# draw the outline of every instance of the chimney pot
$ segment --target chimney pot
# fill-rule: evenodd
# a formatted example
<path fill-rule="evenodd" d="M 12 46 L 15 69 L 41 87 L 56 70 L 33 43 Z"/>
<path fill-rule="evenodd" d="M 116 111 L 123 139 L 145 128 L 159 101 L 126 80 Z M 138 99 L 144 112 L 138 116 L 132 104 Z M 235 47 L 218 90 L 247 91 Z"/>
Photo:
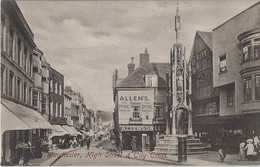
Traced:
<path fill-rule="evenodd" d="M 127 65 L 128 69 L 128 76 L 134 71 L 135 67 L 135 65 L 133 61 L 134 59 L 134 57 L 131 57 L 131 63 L 130 63 Z"/>
<path fill-rule="evenodd" d="M 140 59 L 140 66 L 144 64 L 148 64 L 149 62 L 149 55 L 148 50 L 149 49 L 145 48 L 145 53 L 140 53 L 140 57 L 139 55 Z"/>

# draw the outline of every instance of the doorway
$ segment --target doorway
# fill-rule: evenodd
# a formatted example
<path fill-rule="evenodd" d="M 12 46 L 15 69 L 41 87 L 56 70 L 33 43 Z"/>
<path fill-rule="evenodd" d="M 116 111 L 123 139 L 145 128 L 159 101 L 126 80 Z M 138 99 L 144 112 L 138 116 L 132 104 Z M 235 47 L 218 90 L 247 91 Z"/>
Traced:
<path fill-rule="evenodd" d="M 146 134 L 142 134 L 142 151 L 144 152 L 145 151 L 149 151 L 150 149 L 150 136 Z"/>

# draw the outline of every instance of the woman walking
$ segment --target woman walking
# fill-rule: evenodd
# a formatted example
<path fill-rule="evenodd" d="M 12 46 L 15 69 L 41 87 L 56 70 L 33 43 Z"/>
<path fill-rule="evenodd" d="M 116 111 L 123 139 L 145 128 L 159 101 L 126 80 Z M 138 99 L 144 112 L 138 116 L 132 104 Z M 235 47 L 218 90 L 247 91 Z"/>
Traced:
<path fill-rule="evenodd" d="M 253 139 L 248 139 L 247 142 L 247 144 L 245 148 L 246 148 L 247 152 L 247 159 L 249 160 L 253 160 L 254 150 Z"/>

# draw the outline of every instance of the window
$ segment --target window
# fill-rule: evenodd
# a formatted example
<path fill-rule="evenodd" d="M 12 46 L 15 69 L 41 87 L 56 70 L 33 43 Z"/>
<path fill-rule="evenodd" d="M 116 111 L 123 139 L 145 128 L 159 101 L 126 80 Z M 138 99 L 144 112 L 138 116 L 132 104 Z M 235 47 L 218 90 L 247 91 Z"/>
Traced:
<path fill-rule="evenodd" d="M 13 54 L 13 48 L 14 36 L 14 32 L 12 28 L 10 26 L 9 37 L 9 56 L 11 56 L 12 58 Z"/>
<path fill-rule="evenodd" d="M 231 86 L 227 88 L 227 106 L 229 107 L 233 107 L 234 105 L 234 95 L 235 95 L 234 91 L 234 87 L 232 86 Z"/>
<path fill-rule="evenodd" d="M 21 44 L 21 40 L 22 39 L 18 38 L 18 55 L 17 62 L 20 67 L 21 65 L 21 63 L 20 63 L 22 51 Z"/>
<path fill-rule="evenodd" d="M 28 97 L 29 101 L 29 105 L 31 105 L 32 95 L 32 87 L 29 87 L 29 93 Z"/>
<path fill-rule="evenodd" d="M 24 98 L 23 99 L 25 104 L 27 101 L 27 85 L 28 84 L 24 83 L 23 94 L 24 92 L 23 96 L 24 94 Z"/>
<path fill-rule="evenodd" d="M 248 41 L 244 43 L 243 46 L 243 51 L 242 49 L 243 53 L 243 61 L 246 61 L 250 59 L 251 47 L 250 41 Z"/>
<path fill-rule="evenodd" d="M 50 115 L 53 116 L 54 116 L 53 113 L 53 103 L 54 102 L 50 101 Z"/>
<path fill-rule="evenodd" d="M 258 38 L 254 40 L 254 58 L 259 58 L 260 56 L 260 38 Z"/>
<path fill-rule="evenodd" d="M 202 64 L 203 70 L 207 69 L 207 59 L 203 59 L 202 62 Z"/>
<path fill-rule="evenodd" d="M 221 56 L 220 57 L 220 72 L 224 72 L 227 71 L 226 57 L 226 54 L 225 54 Z"/>
<path fill-rule="evenodd" d="M 252 99 L 252 81 L 251 77 L 247 77 L 245 78 L 244 79 L 244 101 L 251 101 Z"/>
<path fill-rule="evenodd" d="M 23 68 L 26 72 L 26 67 L 27 53 L 27 48 L 25 46 L 24 51 L 23 64 Z"/>
<path fill-rule="evenodd" d="M 157 87 L 158 85 L 158 79 L 157 75 L 146 75 L 146 86 L 149 87 Z"/>
<path fill-rule="evenodd" d="M 155 118 L 163 118 L 163 106 L 155 106 Z"/>
<path fill-rule="evenodd" d="M 33 105 L 34 107 L 38 107 L 38 92 L 35 90 L 33 90 Z"/>
<path fill-rule="evenodd" d="M 60 117 L 62 117 L 62 106 L 60 102 L 59 107 L 60 113 Z"/>
<path fill-rule="evenodd" d="M 1 66 L 1 91 L 2 93 L 6 93 L 6 69 L 4 65 L 2 63 Z"/>
<path fill-rule="evenodd" d="M 197 71 L 201 71 L 202 69 L 202 62 L 200 61 L 198 61 L 196 65 L 197 69 Z"/>
<path fill-rule="evenodd" d="M 14 76 L 13 72 L 10 71 L 9 74 L 9 90 L 8 88 L 9 92 L 9 94 L 12 98 L 13 94 L 13 80 Z"/>
<path fill-rule="evenodd" d="M 20 94 L 21 90 L 21 79 L 19 78 L 17 78 L 17 99 L 20 100 L 20 98 L 21 92 Z"/>
<path fill-rule="evenodd" d="M 133 106 L 133 111 L 134 109 L 133 114 L 133 118 L 140 118 L 140 106 Z"/>
<path fill-rule="evenodd" d="M 59 103 L 55 102 L 55 117 L 58 117 L 58 104 Z"/>
<path fill-rule="evenodd" d="M 62 85 L 60 83 L 59 88 L 59 94 L 62 95 Z"/>
<path fill-rule="evenodd" d="M 256 76 L 255 77 L 255 98 L 256 100 L 260 100 L 260 75 Z"/>
<path fill-rule="evenodd" d="M 57 89 L 57 82 L 54 81 L 54 93 L 58 94 L 57 93 L 58 90 Z"/>
<path fill-rule="evenodd" d="M 1 15 L 1 27 L 2 25 L 1 32 L 1 45 L 2 51 L 6 51 L 6 28 L 5 19 L 3 15 Z"/>
<path fill-rule="evenodd" d="M 207 62 L 208 68 L 212 67 L 212 59 L 210 58 L 206 60 L 208 61 Z"/>
<path fill-rule="evenodd" d="M 50 80 L 50 92 L 53 92 L 53 80 Z"/>

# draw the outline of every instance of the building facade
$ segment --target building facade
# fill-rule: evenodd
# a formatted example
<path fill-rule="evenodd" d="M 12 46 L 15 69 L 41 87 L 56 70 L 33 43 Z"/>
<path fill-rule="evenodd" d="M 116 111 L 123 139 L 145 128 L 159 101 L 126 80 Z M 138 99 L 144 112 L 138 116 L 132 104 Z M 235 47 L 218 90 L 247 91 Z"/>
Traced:
<path fill-rule="evenodd" d="M 65 118 L 64 109 L 64 76 L 60 73 L 51 67 L 50 66 L 49 75 L 49 122 L 52 124 L 67 124 L 67 119 Z"/>
<path fill-rule="evenodd" d="M 260 133 L 260 116 L 259 88 L 259 76 L 260 72 L 259 45 L 260 35 L 259 31 L 260 25 L 260 17 L 259 12 L 260 4 L 259 2 L 230 19 L 213 30 L 213 82 L 213 86 L 219 88 L 220 92 L 220 106 L 219 115 L 223 117 L 229 118 L 229 129 L 222 129 L 223 136 L 233 136 L 239 134 L 245 136 L 249 136 Z"/>
<path fill-rule="evenodd" d="M 134 70 L 133 58 L 130 64 L 128 64 L 128 76 L 124 79 L 118 83 L 116 71 L 114 76 L 113 87 L 114 93 L 115 111 L 114 115 L 115 119 L 115 124 L 119 134 L 125 140 L 124 149 L 131 149 L 131 141 L 134 135 L 137 140 L 137 146 L 138 150 L 153 150 L 156 144 L 156 139 L 160 135 L 165 134 L 166 123 L 165 119 L 166 115 L 165 112 L 167 104 L 166 101 L 166 74 L 170 69 L 170 64 L 166 63 L 149 63 L 149 54 L 146 48 L 145 52 L 140 54 L 140 66 Z"/>
<path fill-rule="evenodd" d="M 221 128 L 226 126 L 225 122 L 221 122 L 219 115 L 219 93 L 218 88 L 213 88 L 213 70 L 212 59 L 213 41 L 211 32 L 206 32 L 196 31 L 195 37 L 191 54 L 189 61 L 191 65 L 192 71 L 192 90 L 193 94 L 192 98 L 193 114 L 193 127 L 194 133 L 196 137 L 202 137 L 202 139 L 207 139 L 207 141 L 213 145 L 217 142 L 216 140 L 216 134 L 218 134 Z M 221 136 L 220 134 L 217 136 Z"/>
<path fill-rule="evenodd" d="M 64 112 L 66 119 L 67 117 L 67 124 L 72 126 L 73 124 L 73 122 L 71 118 L 71 101 L 72 99 L 68 92 L 67 93 L 65 89 L 64 94 L 64 110 L 65 114 Z"/>
<path fill-rule="evenodd" d="M 52 129 L 51 125 L 38 113 L 36 108 L 32 105 L 32 97 L 34 85 L 33 74 L 33 51 L 37 45 L 34 42 L 34 35 L 22 14 L 18 6 L 14 0 L 9 1 L 5 0 L 1 2 L 1 75 L 1 119 L 3 123 L 1 125 L 1 140 L 2 144 L 1 151 L 2 165 L 13 164 L 17 163 L 17 158 L 16 147 L 18 143 L 25 143 L 30 142 L 35 147 L 35 142 L 40 135 L 40 129 Z"/>

